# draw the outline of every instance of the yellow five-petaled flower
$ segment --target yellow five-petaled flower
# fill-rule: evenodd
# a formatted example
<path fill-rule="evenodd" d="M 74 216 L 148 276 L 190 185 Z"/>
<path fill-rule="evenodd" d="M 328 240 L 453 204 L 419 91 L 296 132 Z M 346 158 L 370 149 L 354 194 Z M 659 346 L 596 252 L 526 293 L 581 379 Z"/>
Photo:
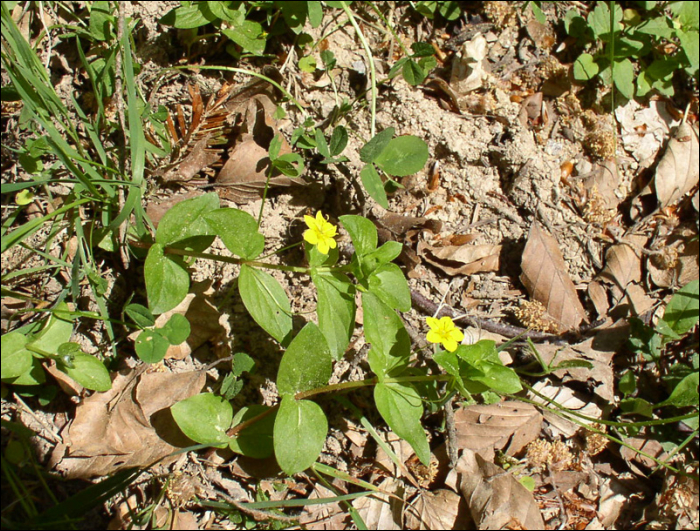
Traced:
<path fill-rule="evenodd" d="M 312 245 L 316 245 L 320 253 L 328 254 L 330 248 L 336 248 L 337 244 L 334 238 L 337 234 L 337 227 L 326 220 L 319 210 L 315 218 L 307 215 L 304 216 L 305 223 L 310 228 L 303 233 L 303 239 Z"/>
<path fill-rule="evenodd" d="M 453 352 L 457 349 L 458 345 L 464 338 L 463 332 L 457 328 L 450 317 L 446 316 L 439 319 L 432 317 L 427 317 L 426 320 L 431 329 L 426 336 L 427 340 L 432 343 L 441 343 L 448 351 Z"/>

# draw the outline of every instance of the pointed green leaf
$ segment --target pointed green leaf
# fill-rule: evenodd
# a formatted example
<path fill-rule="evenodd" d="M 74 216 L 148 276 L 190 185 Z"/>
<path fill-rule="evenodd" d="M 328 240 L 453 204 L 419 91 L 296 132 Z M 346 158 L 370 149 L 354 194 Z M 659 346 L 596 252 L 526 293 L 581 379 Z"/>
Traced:
<path fill-rule="evenodd" d="M 112 386 L 110 375 L 103 363 L 93 356 L 82 353 L 74 355 L 72 361 L 73 367 L 63 367 L 61 370 L 85 388 L 99 392 L 104 392 L 110 390 Z"/>
<path fill-rule="evenodd" d="M 383 207 L 388 209 L 388 201 L 382 180 L 373 165 L 370 163 L 363 167 L 360 173 L 361 180 L 365 189 L 369 195 Z"/>
<path fill-rule="evenodd" d="M 334 272 L 312 274 L 312 279 L 317 289 L 318 297 L 317 311 L 320 331 L 322 331 L 328 343 L 332 357 L 336 360 L 341 359 L 348 345 L 354 329 L 355 321 L 355 288 L 345 274 Z"/>
<path fill-rule="evenodd" d="M 698 393 L 699 375 L 697 371 L 688 375 L 676 385 L 669 398 L 657 405 L 660 407 L 671 406 L 681 407 L 694 406 L 698 406 Z"/>
<path fill-rule="evenodd" d="M 395 132 L 395 128 L 389 127 L 376 135 L 360 149 L 360 157 L 361 161 L 367 164 L 374 162 L 377 157 L 382 153 L 389 143 Z"/>
<path fill-rule="evenodd" d="M 699 319 L 700 315 L 700 311 L 699 280 L 693 280 L 678 290 L 673 296 L 669 302 L 664 312 L 663 321 L 672 331 L 681 336 L 686 334 L 695 326 Z"/>
<path fill-rule="evenodd" d="M 332 373 L 332 358 L 325 338 L 318 326 L 310 322 L 300 331 L 290 344 L 281 360 L 277 380 L 278 391 L 282 396 L 290 395 L 327 385 Z"/>
<path fill-rule="evenodd" d="M 634 98 L 634 82 L 635 80 L 634 67 L 629 59 L 622 59 L 624 60 L 614 62 L 614 83 L 620 92 L 626 99 L 630 100 Z"/>
<path fill-rule="evenodd" d="M 264 236 L 258 232 L 258 226 L 255 218 L 246 212 L 232 208 L 222 208 L 206 213 L 204 217 L 210 227 L 212 233 L 219 236 L 229 251 L 247 260 L 253 260 L 261 254 L 264 248 Z"/>
<path fill-rule="evenodd" d="M 363 256 L 374 251 L 377 247 L 378 237 L 378 233 L 376 227 L 373 222 L 366 218 L 360 216 L 346 215 L 339 218 L 343 225 L 350 235 L 356 252 L 359 256 Z"/>
<path fill-rule="evenodd" d="M 430 460 L 430 449 L 421 421 L 423 410 L 421 398 L 413 387 L 408 384 L 392 382 L 393 383 L 380 383 L 376 385 L 374 393 L 375 402 L 378 410 L 391 429 L 401 438 L 407 440 L 422 463 L 428 467 Z"/>
<path fill-rule="evenodd" d="M 66 303 L 62 302 L 56 306 L 55 310 L 50 316 L 46 324 L 42 330 L 29 339 L 28 346 L 53 354 L 57 353 L 58 346 L 69 341 L 71 337 L 73 329 L 73 323 L 68 317 L 68 307 Z"/>
<path fill-rule="evenodd" d="M 260 326 L 282 344 L 292 329 L 292 320 L 290 303 L 284 290 L 276 280 L 270 274 L 243 264 L 238 281 L 239 292 L 246 308 L 256 322 Z"/>
<path fill-rule="evenodd" d="M 411 300 L 410 289 L 406 280 L 400 268 L 396 264 L 390 263 L 381 266 L 373 273 L 368 277 L 369 290 L 378 297 L 391 308 L 406 312 L 411 309 Z"/>
<path fill-rule="evenodd" d="M 323 411 L 317 403 L 305 400 L 297 401 L 290 395 L 283 397 L 274 423 L 274 447 L 276 459 L 283 471 L 289 475 L 301 472 L 313 464 L 320 454 L 328 431 L 328 421 Z"/>
<path fill-rule="evenodd" d="M 410 338 L 399 316 L 375 295 L 369 292 L 363 292 L 362 297 L 364 320 L 364 330 L 367 341 L 372 345 L 368 355 L 368 361 L 372 370 L 381 380 L 391 373 L 397 373 L 401 371 L 407 366 L 410 354 Z"/>
<path fill-rule="evenodd" d="M 163 247 L 156 243 L 149 250 L 144 267 L 144 275 L 150 310 L 155 314 L 161 314 L 174 308 L 184 299 L 188 292 L 190 283 L 189 274 L 179 257 L 164 254 Z"/>

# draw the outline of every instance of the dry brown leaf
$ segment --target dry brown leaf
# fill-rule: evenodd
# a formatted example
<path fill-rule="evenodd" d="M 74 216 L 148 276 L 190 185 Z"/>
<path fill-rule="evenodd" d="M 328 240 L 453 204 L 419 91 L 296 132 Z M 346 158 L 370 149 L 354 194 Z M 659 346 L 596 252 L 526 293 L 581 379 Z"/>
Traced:
<path fill-rule="evenodd" d="M 604 283 L 594 280 L 589 283 L 587 290 L 588 295 L 594 306 L 599 317 L 606 316 L 610 307 L 607 290 L 603 284 Z"/>
<path fill-rule="evenodd" d="M 349 516 L 348 512 L 341 507 L 340 502 L 333 502 L 320 505 L 311 505 L 307 506 L 299 518 L 299 523 L 304 529 L 313 530 L 320 530 L 341 529 L 346 528 Z M 335 497 L 336 493 L 318 483 L 314 483 L 314 489 L 308 497 L 310 500 Z"/>
<path fill-rule="evenodd" d="M 198 191 L 192 190 L 171 196 L 167 199 L 162 201 L 149 200 L 148 204 L 146 207 L 146 212 L 153 224 L 157 228 L 160 221 L 167 211 L 180 202 L 187 200 L 200 195 Z"/>
<path fill-rule="evenodd" d="M 630 448 L 624 446 L 620 448 L 620 454 L 634 472 L 644 476 L 651 469 L 658 465 L 655 461 Z M 638 450 L 652 456 L 661 461 L 665 460 L 668 455 L 663 448 L 660 442 L 654 439 L 638 437 L 625 438 L 624 442 Z M 644 469 L 639 468 L 640 464 Z"/>
<path fill-rule="evenodd" d="M 139 376 L 130 370 L 116 375 L 111 390 L 104 393 L 96 393 L 84 400 L 76 409 L 75 418 L 61 433 L 65 445 L 57 446 L 51 458 L 56 470 L 68 478 L 87 478 L 112 474 L 126 467 L 146 466 L 172 453 L 179 447 L 186 447 L 190 442 L 175 425 L 168 408 L 177 402 L 198 393 L 204 385 L 206 377 L 204 372 L 196 371 L 177 374 L 167 373 L 147 373 Z"/>
<path fill-rule="evenodd" d="M 662 208 L 674 203 L 698 184 L 699 168 L 700 162 L 698 136 L 697 132 L 685 121 L 678 128 L 670 140 L 663 156 L 658 165 L 654 178 L 654 186 L 657 198 Z"/>
<path fill-rule="evenodd" d="M 391 232 L 395 239 L 399 240 L 408 232 L 412 229 L 427 229 L 434 233 L 439 233 L 442 229 L 442 221 L 431 219 L 424 217 L 416 217 L 388 212 L 378 219 L 379 226 Z"/>
<path fill-rule="evenodd" d="M 548 316 L 558 323 L 561 332 L 565 332 L 579 326 L 586 317 L 585 311 L 579 299 L 573 283 L 569 277 L 564 260 L 555 238 L 544 232 L 538 223 L 533 222 L 523 254 L 521 267 L 523 272 L 520 277 L 532 299 L 541 302 L 546 308 Z"/>
<path fill-rule="evenodd" d="M 477 453 L 465 448 L 457 466 L 457 471 L 460 475 L 460 491 L 467 502 L 471 515 L 478 529 L 545 529 L 542 516 L 532 494 L 516 480 L 512 474 L 485 460 Z"/>
<path fill-rule="evenodd" d="M 482 245 L 468 245 L 434 247 L 424 242 L 419 242 L 417 249 L 418 255 L 450 276 L 472 274 L 487 271 L 497 271 L 500 266 L 500 258 L 501 246 L 488 244 Z"/>
<path fill-rule="evenodd" d="M 668 250 L 676 258 L 675 263 L 666 264 L 665 268 L 656 255 L 647 257 L 646 264 L 652 280 L 658 287 L 672 287 L 677 285 L 682 286 L 693 280 L 698 279 L 699 273 L 699 259 L 700 249 L 696 234 L 691 234 L 686 237 L 680 237 L 675 233 L 655 243 L 655 247 L 664 250 Z M 676 245 L 681 238 L 684 242 Z"/>
<path fill-rule="evenodd" d="M 555 408 L 557 408 L 549 403 L 553 400 L 567 410 L 573 411 L 582 415 L 597 419 L 601 416 L 602 410 L 586 395 L 573 390 L 568 387 L 551 383 L 553 382 L 546 378 L 534 384 L 533 389 L 548 399 L 543 399 L 533 393 L 529 393 L 528 397 L 535 402 Z M 546 421 L 550 424 L 550 428 L 554 436 L 562 435 L 567 438 L 571 437 L 578 431 L 579 426 L 557 414 L 544 410 L 543 414 Z M 582 422 L 588 423 L 588 421 L 578 419 Z"/>
<path fill-rule="evenodd" d="M 454 414 L 457 438 L 456 443 L 459 448 L 467 448 L 475 452 L 479 452 L 485 459 L 493 459 L 496 450 L 502 450 L 509 455 L 515 455 L 530 442 L 538 437 L 541 429 L 542 416 L 534 406 L 520 402 L 506 401 L 497 404 L 487 405 L 473 405 L 458 409 Z"/>
<path fill-rule="evenodd" d="M 400 499 L 404 496 L 404 488 L 401 481 L 393 478 L 386 478 L 378 487 L 382 492 L 358 499 L 352 502 L 353 507 L 357 510 L 365 523 L 368 529 L 375 530 L 380 529 L 385 530 L 402 529 L 402 517 L 403 503 L 390 495 L 393 494 Z"/>
<path fill-rule="evenodd" d="M 469 522 L 468 510 L 464 499 L 453 491 L 446 489 L 440 489 L 434 492 L 428 491 L 421 491 L 406 512 L 404 528 L 409 529 L 431 530 L 452 529 L 466 529 Z"/>

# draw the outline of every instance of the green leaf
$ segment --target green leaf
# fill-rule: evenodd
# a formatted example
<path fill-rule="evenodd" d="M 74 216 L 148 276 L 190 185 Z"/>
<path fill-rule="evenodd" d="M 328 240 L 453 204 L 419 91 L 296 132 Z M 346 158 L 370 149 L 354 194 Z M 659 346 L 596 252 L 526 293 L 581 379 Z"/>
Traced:
<path fill-rule="evenodd" d="M 216 20 L 215 16 L 208 8 L 204 7 L 205 1 L 194 5 L 176 8 L 170 11 L 159 20 L 160 24 L 172 26 L 179 29 L 190 29 L 200 27 Z"/>
<path fill-rule="evenodd" d="M 345 127 L 339 125 L 334 129 L 330 140 L 329 147 L 331 156 L 336 156 L 341 154 L 346 147 L 348 143 L 348 135 L 347 131 Z"/>
<path fill-rule="evenodd" d="M 281 1 L 276 3 L 276 5 L 281 11 L 285 21 L 289 27 L 291 29 L 296 33 L 301 32 L 308 13 L 308 2 L 304 1 Z"/>
<path fill-rule="evenodd" d="M 360 157 L 361 161 L 367 164 L 374 162 L 377 157 L 381 154 L 388 145 L 392 138 L 395 132 L 395 128 L 391 127 L 388 128 L 377 134 L 360 149 Z"/>
<path fill-rule="evenodd" d="M 698 3 L 688 2 L 677 2 L 680 4 L 679 8 L 676 12 L 679 21 L 684 30 L 691 29 L 698 30 L 700 22 L 700 15 Z"/>
<path fill-rule="evenodd" d="M 251 373 L 255 366 L 255 361 L 249 355 L 244 352 L 239 352 L 234 355 L 232 363 L 232 372 L 235 376 L 239 377 L 245 372 Z"/>
<path fill-rule="evenodd" d="M 649 418 L 653 418 L 653 412 L 654 406 L 646 400 L 639 398 L 626 398 L 620 401 L 620 407 L 622 414 L 638 414 Z"/>
<path fill-rule="evenodd" d="M 498 392 L 509 394 L 514 394 L 522 391 L 522 385 L 517 374 L 513 369 L 504 366 L 500 363 L 488 362 L 484 362 L 480 365 L 479 369 L 484 372 L 484 376 L 472 378 L 475 380 L 489 386 L 492 389 Z"/>
<path fill-rule="evenodd" d="M 98 1 L 93 3 L 90 13 L 89 28 L 91 36 L 96 40 L 103 41 L 109 37 L 110 33 L 110 24 L 113 23 L 114 18 L 111 14 L 110 9 L 109 2 L 105 1 Z"/>
<path fill-rule="evenodd" d="M 546 24 L 546 17 L 537 3 L 533 1 L 534 2 L 529 2 L 529 6 L 531 7 L 533 14 L 536 20 L 541 24 Z"/>
<path fill-rule="evenodd" d="M 247 260 L 253 260 L 261 254 L 264 248 L 265 242 L 264 236 L 258 232 L 257 222 L 253 216 L 246 212 L 232 208 L 222 208 L 207 213 L 203 216 L 213 233 L 219 236 L 229 251 Z"/>
<path fill-rule="evenodd" d="M 143 330 L 135 340 L 135 350 L 139 358 L 146 363 L 154 364 L 160 362 L 166 354 L 171 344 L 167 338 L 158 330 Z"/>
<path fill-rule="evenodd" d="M 334 360 L 341 359 L 348 345 L 354 329 L 356 308 L 355 303 L 355 288 L 345 274 L 337 272 L 323 272 L 310 275 L 317 289 L 318 297 L 317 310 L 319 327 L 325 337 Z"/>
<path fill-rule="evenodd" d="M 673 406 L 677 407 L 698 406 L 698 393 L 699 375 L 697 371 L 688 375 L 676 385 L 669 398 L 659 404 L 658 407 Z"/>
<path fill-rule="evenodd" d="M 427 76 L 427 72 L 415 61 L 412 59 L 410 59 L 404 63 L 402 69 L 402 73 L 404 80 L 412 86 L 416 86 L 421 84 Z"/>
<path fill-rule="evenodd" d="M 32 357 L 31 362 L 32 364 L 30 369 L 13 379 L 7 380 L 11 383 L 15 385 L 29 386 L 40 385 L 46 382 L 46 376 L 40 359 Z"/>
<path fill-rule="evenodd" d="M 612 40 L 613 32 L 617 33 L 621 30 L 620 23 L 623 17 L 623 10 L 616 2 L 614 7 L 613 24 L 612 29 L 610 23 L 610 10 L 606 2 L 599 2 L 593 11 L 589 14 L 588 21 L 596 37 L 606 42 Z"/>
<path fill-rule="evenodd" d="M 339 216 L 339 219 L 350 235 L 355 251 L 359 256 L 363 256 L 372 252 L 377 248 L 378 238 L 378 233 L 376 227 L 373 222 L 366 218 L 359 216 L 349 215 Z"/>
<path fill-rule="evenodd" d="M 314 56 L 308 55 L 310 56 L 305 56 L 300 59 L 298 63 L 299 69 L 304 72 L 312 73 L 316 70 L 317 66 L 317 62 Z"/>
<path fill-rule="evenodd" d="M 646 21 L 635 27 L 635 32 L 647 34 L 666 39 L 671 39 L 675 34 L 675 29 L 671 27 L 670 20 L 666 17 L 655 17 Z"/>
<path fill-rule="evenodd" d="M 618 388 L 621 393 L 626 397 L 633 393 L 636 389 L 636 379 L 634 374 L 631 370 L 627 370 L 621 377 L 618 384 Z"/>
<path fill-rule="evenodd" d="M 573 75 L 575 80 L 581 82 L 591 81 L 599 72 L 599 66 L 595 61 L 592 55 L 584 53 L 579 56 L 574 63 L 573 68 Z"/>
<path fill-rule="evenodd" d="M 403 312 L 411 311 L 411 298 L 409 286 L 400 268 L 396 264 L 390 263 L 381 266 L 373 273 L 368 278 L 369 291 L 377 296 L 392 309 L 397 309 Z"/>
<path fill-rule="evenodd" d="M 360 175 L 362 183 L 368 194 L 384 208 L 388 208 L 388 199 L 381 178 L 372 164 L 367 164 L 361 170 Z"/>
<path fill-rule="evenodd" d="M 190 334 L 191 330 L 190 323 L 184 315 L 175 312 L 171 317 L 166 324 L 162 327 L 161 332 L 171 345 L 179 345 L 185 341 L 186 341 Z"/>
<path fill-rule="evenodd" d="M 149 250 L 144 267 L 144 275 L 150 310 L 155 314 L 163 313 L 174 308 L 184 299 L 188 292 L 190 283 L 189 274 L 178 258 L 165 255 L 162 246 L 156 243 Z"/>
<path fill-rule="evenodd" d="M 171 413 L 180 430 L 188 437 L 198 443 L 222 448 L 229 444 L 231 438 L 225 433 L 231 426 L 233 415 L 233 411 L 230 403 L 222 398 L 211 393 L 201 393 L 181 401 L 171 406 Z"/>
<path fill-rule="evenodd" d="M 406 383 L 391 382 L 393 383 L 379 383 L 375 386 L 374 395 L 376 405 L 379 412 L 392 430 L 401 438 L 407 440 L 422 463 L 428 467 L 430 461 L 430 448 L 423 428 L 420 421 L 423 413 L 421 398 L 413 387 Z"/>
<path fill-rule="evenodd" d="M 148 308 L 139 304 L 130 304 L 124 308 L 125 312 L 140 328 L 146 328 L 155 325 L 155 318 Z"/>
<path fill-rule="evenodd" d="M 269 147 L 269 156 L 272 161 L 276 160 L 279 156 L 280 151 L 283 143 L 283 139 L 282 135 L 278 134 L 271 139 Z"/>
<path fill-rule="evenodd" d="M 329 250 L 328 254 L 323 254 L 318 250 L 318 246 L 309 244 L 308 242 L 304 241 L 304 251 L 311 268 L 316 268 L 322 266 L 330 267 L 336 264 L 339 258 L 339 252 L 338 247 Z"/>
<path fill-rule="evenodd" d="M 700 313 L 699 308 L 699 280 L 693 280 L 681 288 L 673 295 L 666 308 L 662 320 L 672 331 L 681 336 L 686 334 L 695 326 L 698 321 Z"/>
<path fill-rule="evenodd" d="M 221 30 L 224 35 L 243 49 L 243 50 L 259 56 L 264 54 L 267 41 L 262 26 L 257 22 L 246 19 L 239 25 L 235 27 Z"/>
<path fill-rule="evenodd" d="M 72 321 L 66 318 L 68 307 L 66 303 L 62 302 L 57 305 L 54 312 L 52 313 L 43 329 L 32 337 L 29 337 L 30 341 L 27 346 L 53 354 L 57 353 L 58 346 L 69 341 L 71 337 L 73 329 L 73 325 Z"/>
<path fill-rule="evenodd" d="M 449 1 L 440 2 L 438 8 L 439 13 L 446 19 L 449 21 L 453 21 L 460 17 L 462 12 L 457 1 L 447 0 Z"/>
<path fill-rule="evenodd" d="M 422 169 L 427 161 L 429 156 L 427 144 L 421 139 L 415 136 L 408 135 L 392 139 L 385 148 L 373 161 L 383 170 L 390 175 L 397 176 L 404 176 L 416 173 Z"/>
<path fill-rule="evenodd" d="M 272 166 L 285 175 L 291 177 L 298 177 L 304 172 L 304 162 L 302 157 L 297 153 L 287 153 L 280 156 L 276 159 L 272 161 Z"/>
<path fill-rule="evenodd" d="M 629 100 L 634 98 L 634 80 L 635 82 L 634 68 L 631 61 L 624 59 L 621 61 L 617 61 L 613 63 L 614 69 L 613 77 L 615 85 L 624 97 Z"/>
<path fill-rule="evenodd" d="M 310 322 L 306 324 L 289 345 L 280 363 L 277 379 L 277 386 L 280 396 L 292 395 L 327 385 L 332 373 L 332 357 L 327 343 L 323 334 L 316 324 Z"/>
<path fill-rule="evenodd" d="M 216 1 L 209 1 L 206 2 L 209 9 L 214 16 L 224 21 L 230 22 L 236 25 L 242 24 L 245 16 L 245 10 L 240 2 Z M 236 5 L 243 8 L 242 10 L 236 9 Z"/>
<path fill-rule="evenodd" d="M 368 355 L 368 361 L 372 370 L 382 382 L 384 377 L 393 373 L 399 373 L 407 366 L 410 354 L 411 340 L 399 316 L 378 297 L 371 292 L 362 292 L 362 299 L 364 322 L 364 330 L 367 341 L 372 345 Z"/>
<path fill-rule="evenodd" d="M 219 208 L 219 196 L 213 192 L 180 202 L 167 211 L 159 223 L 155 238 L 156 243 L 164 246 L 174 246 L 180 248 L 189 247 L 198 252 L 204 251 L 215 240 L 211 228 L 205 218 L 205 214 Z"/>
<path fill-rule="evenodd" d="M 111 379 L 109 373 L 103 363 L 93 356 L 82 353 L 73 355 L 72 361 L 73 367 L 63 367 L 60 369 L 78 383 L 87 389 L 99 392 L 105 392 L 111 389 L 112 385 Z"/>
<path fill-rule="evenodd" d="M 260 326 L 282 344 L 292 329 L 292 320 L 290 304 L 285 291 L 275 279 L 269 274 L 249 266 L 242 265 L 238 283 L 239 291 L 244 304 L 256 323 Z"/>
<path fill-rule="evenodd" d="M 323 133 L 320 129 L 315 129 L 315 136 L 316 144 L 318 151 L 323 157 L 327 159 L 331 157 L 331 152 L 325 137 Z"/>
<path fill-rule="evenodd" d="M 274 450 L 273 443 L 273 433 L 276 416 L 276 411 L 273 412 L 252 424 L 236 434 L 235 438 L 230 439 L 229 444 L 229 448 L 235 452 L 256 459 L 264 459 L 272 455 Z M 261 405 L 253 405 L 240 409 L 234 417 L 232 423 L 233 427 L 252 419 L 270 410 L 269 407 Z"/>
<path fill-rule="evenodd" d="M 365 277 L 369 276 L 373 272 L 379 267 L 390 262 L 400 255 L 401 251 L 403 250 L 403 246 L 401 243 L 393 241 L 388 241 L 375 250 L 361 257 L 361 265 L 362 271 Z"/>
<path fill-rule="evenodd" d="M 317 28 L 322 23 L 323 15 L 323 10 L 321 2 L 315 1 L 307 1 L 307 5 L 308 17 L 310 23 L 313 28 Z"/>
<path fill-rule="evenodd" d="M 328 431 L 328 421 L 323 411 L 317 403 L 305 400 L 297 401 L 290 395 L 283 396 L 274 424 L 274 447 L 276 459 L 282 470 L 290 476 L 304 470 L 313 464 L 320 454 Z"/>
<path fill-rule="evenodd" d="M 11 332 L 1 336 L 1 379 L 15 378 L 30 370 L 33 358 L 31 352 L 24 348 L 28 341 L 24 335 L 18 332 Z"/>

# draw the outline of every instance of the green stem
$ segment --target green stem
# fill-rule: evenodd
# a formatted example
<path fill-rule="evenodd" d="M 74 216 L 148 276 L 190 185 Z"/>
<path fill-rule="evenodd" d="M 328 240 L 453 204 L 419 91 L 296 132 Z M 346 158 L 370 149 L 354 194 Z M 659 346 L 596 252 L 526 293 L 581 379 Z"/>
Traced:
<path fill-rule="evenodd" d="M 376 133 L 376 108 L 377 94 L 376 73 L 371 50 L 363 34 L 356 21 L 352 12 L 345 1 L 341 2 L 341 4 L 343 9 L 347 15 L 356 32 L 356 33 L 362 44 L 368 60 L 368 67 L 370 71 L 371 93 L 371 137 L 373 138 Z"/>
<path fill-rule="evenodd" d="M 370 7 L 379 17 L 390 31 L 394 38 L 401 48 L 406 56 L 412 56 L 411 51 L 408 50 L 401 40 L 391 24 L 390 24 L 386 18 L 376 6 L 375 3 L 370 1 L 365 3 L 370 5 Z"/>

